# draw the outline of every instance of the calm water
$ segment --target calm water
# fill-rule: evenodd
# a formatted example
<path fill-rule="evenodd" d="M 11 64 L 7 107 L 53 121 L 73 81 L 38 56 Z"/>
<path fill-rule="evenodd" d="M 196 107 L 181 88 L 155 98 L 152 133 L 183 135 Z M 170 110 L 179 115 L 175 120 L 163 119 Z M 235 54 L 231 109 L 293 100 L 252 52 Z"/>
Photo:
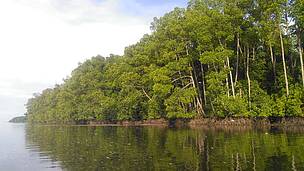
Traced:
<path fill-rule="evenodd" d="M 22 124 L 0 124 L 0 170 L 6 171 L 23 170 L 33 171 L 54 170 L 82 171 L 101 170 L 208 170 L 304 170 L 304 132 L 300 130 L 258 130 L 224 129 L 219 130 L 213 129 L 173 129 L 153 127 L 103 127 L 57 126 L 30 126 Z"/>

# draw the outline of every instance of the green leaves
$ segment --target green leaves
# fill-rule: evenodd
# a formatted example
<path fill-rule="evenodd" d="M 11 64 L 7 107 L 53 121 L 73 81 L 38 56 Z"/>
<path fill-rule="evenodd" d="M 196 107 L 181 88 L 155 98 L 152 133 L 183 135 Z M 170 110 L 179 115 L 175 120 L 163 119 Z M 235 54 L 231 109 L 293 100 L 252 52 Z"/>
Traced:
<path fill-rule="evenodd" d="M 165 100 L 166 109 L 168 118 L 194 118 L 192 117 L 196 116 L 196 112 L 193 108 L 194 104 L 193 103 L 194 99 L 196 96 L 196 92 L 194 88 L 190 88 L 184 89 L 176 88 L 172 94 L 169 98 Z"/>
<path fill-rule="evenodd" d="M 231 50 L 220 48 L 215 49 L 217 50 L 211 51 L 207 51 L 202 53 L 200 60 L 203 64 L 223 64 L 225 61 L 227 57 L 232 57 L 234 54 L 235 53 Z"/>
<path fill-rule="evenodd" d="M 226 95 L 220 95 L 220 96 L 215 98 L 213 102 L 213 104 L 215 111 L 216 116 L 223 117 L 248 117 L 250 114 L 247 107 L 247 103 L 246 100 L 240 97 L 232 98 L 234 97 L 229 97 Z"/>

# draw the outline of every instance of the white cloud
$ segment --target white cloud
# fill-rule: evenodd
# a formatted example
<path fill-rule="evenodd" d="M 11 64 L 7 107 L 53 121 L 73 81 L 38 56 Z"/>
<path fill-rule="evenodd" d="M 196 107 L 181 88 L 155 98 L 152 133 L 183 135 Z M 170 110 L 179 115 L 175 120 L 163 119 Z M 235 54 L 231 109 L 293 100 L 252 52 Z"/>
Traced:
<path fill-rule="evenodd" d="M 123 17 L 115 11 L 116 1 L 105 1 L 103 5 L 94 6 L 92 2 L 85 0 L 63 1 L 68 3 L 59 3 L 59 0 L 47 1 L 29 0 L 23 1 L 18 0 L 14 1 L 5 1 L 0 3 L 0 21 L 2 21 L 0 35 L 0 46 L 1 47 L 0 57 L 2 61 L 0 65 L 0 77 L 16 77 L 22 80 L 39 80 L 46 82 L 53 80 L 59 81 L 73 69 L 79 61 L 97 54 L 106 56 L 111 53 L 122 54 L 123 50 L 125 46 L 136 42 L 144 33 L 148 32 L 148 27 L 139 21 L 137 23 L 133 18 Z M 97 21 L 87 22 L 91 18 Z"/>

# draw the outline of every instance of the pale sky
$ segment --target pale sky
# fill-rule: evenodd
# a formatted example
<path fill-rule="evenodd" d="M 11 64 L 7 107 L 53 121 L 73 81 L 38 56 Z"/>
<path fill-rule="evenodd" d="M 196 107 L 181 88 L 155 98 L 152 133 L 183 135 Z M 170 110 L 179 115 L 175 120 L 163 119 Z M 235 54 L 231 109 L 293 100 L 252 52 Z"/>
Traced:
<path fill-rule="evenodd" d="M 150 33 L 150 24 L 155 16 L 158 17 L 171 10 L 175 7 L 185 7 L 188 0 L 0 0 L 0 120 L 8 120 L 15 116 L 23 115 L 25 111 L 24 105 L 28 98 L 32 97 L 33 93 L 40 92 L 44 89 L 61 83 L 79 63 L 91 57 L 99 54 L 106 57 L 110 54 L 123 54 L 124 47 L 135 43 L 146 33 Z"/>

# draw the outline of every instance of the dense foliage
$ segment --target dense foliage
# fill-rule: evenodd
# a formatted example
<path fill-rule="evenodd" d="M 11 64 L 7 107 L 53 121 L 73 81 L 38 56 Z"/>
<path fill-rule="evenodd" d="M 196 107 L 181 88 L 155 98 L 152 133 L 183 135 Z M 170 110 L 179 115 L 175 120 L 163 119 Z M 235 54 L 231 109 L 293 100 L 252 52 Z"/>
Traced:
<path fill-rule="evenodd" d="M 46 89 L 41 94 L 37 94 L 27 102 L 27 115 L 30 121 L 43 122 L 64 122 L 94 120 L 106 121 L 129 120 L 136 120 L 164 118 L 230 117 L 289 116 L 304 116 L 304 89 L 303 52 L 304 0 L 277 0 L 273 1 L 263 0 L 193 0 L 188 3 L 188 8 L 177 8 L 160 18 L 155 18 L 151 25 L 152 33 L 144 36 L 137 44 L 127 47 L 123 56 L 112 55 L 106 58 L 100 56 L 94 57 L 81 64 L 72 72 L 71 77 L 66 79 L 63 84 L 57 85 L 52 89 Z"/>

